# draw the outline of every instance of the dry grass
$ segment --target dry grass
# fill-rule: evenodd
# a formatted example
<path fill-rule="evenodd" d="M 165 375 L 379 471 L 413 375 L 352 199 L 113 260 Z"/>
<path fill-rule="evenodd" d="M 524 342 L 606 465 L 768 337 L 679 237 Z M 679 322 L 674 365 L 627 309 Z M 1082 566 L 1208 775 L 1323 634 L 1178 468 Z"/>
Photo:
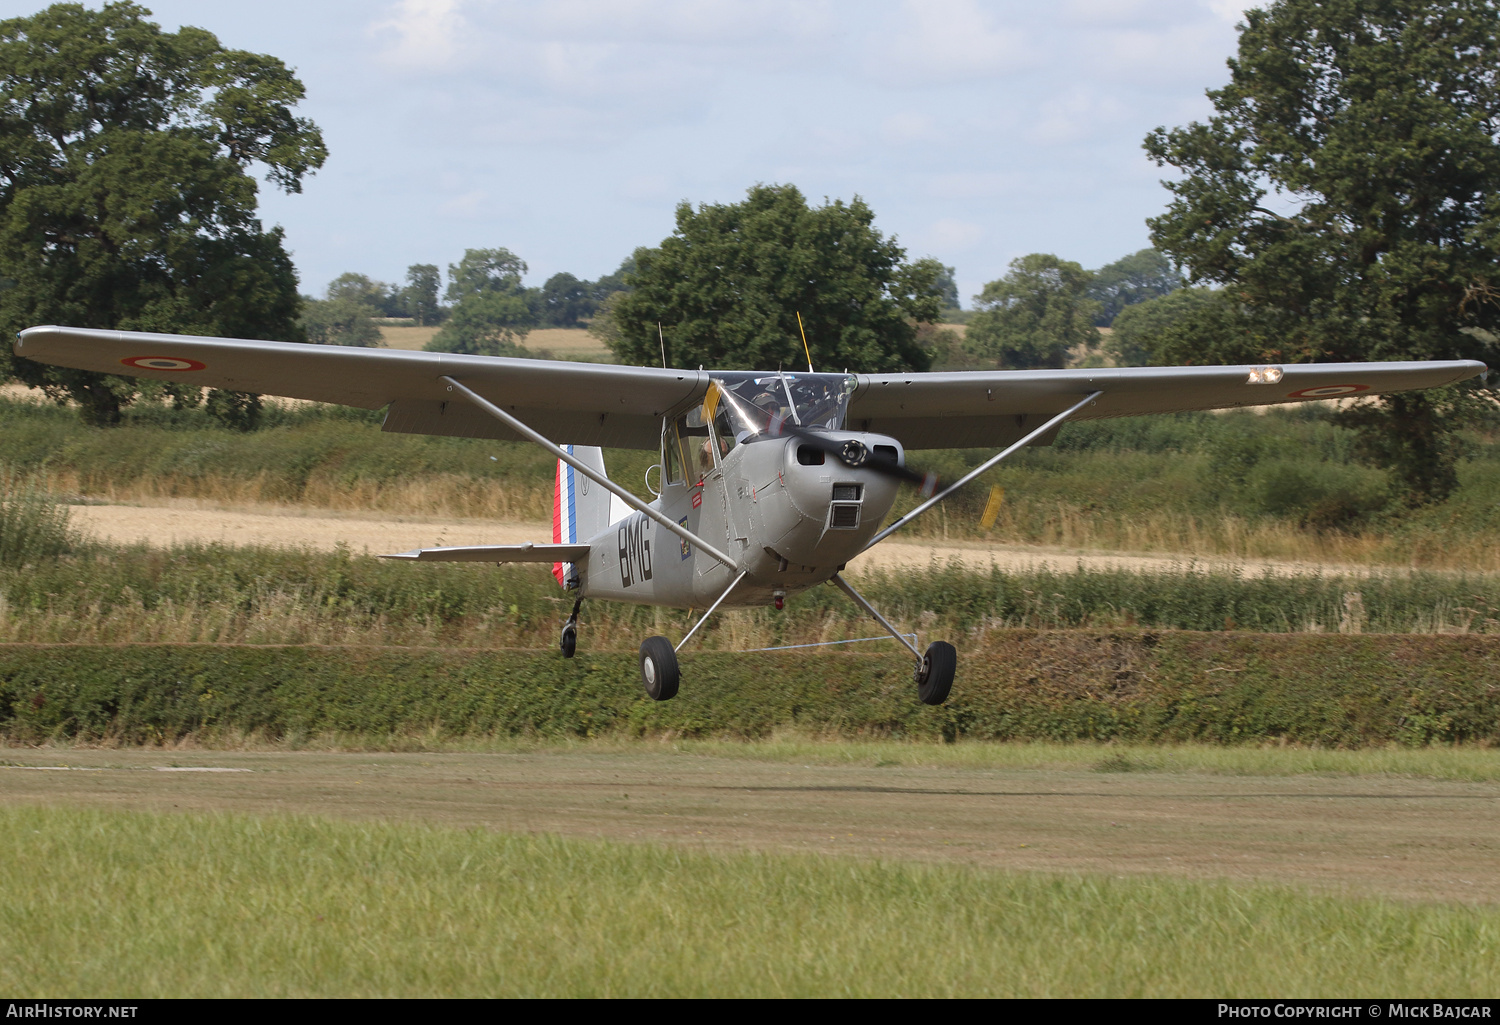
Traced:
<path fill-rule="evenodd" d="M 1500 572 L 1500 550 L 1488 536 L 1475 534 L 1414 536 L 1395 541 L 1385 532 L 1309 531 L 1283 519 L 1254 521 L 1228 512 L 1211 518 L 1168 508 L 1126 517 L 1070 505 L 1009 496 L 993 528 L 984 531 L 973 516 L 952 514 L 944 507 L 904 528 L 899 538 L 1041 546 L 1079 552 L 1161 554 L 1205 559 L 1274 560 L 1336 566 L 1368 566 L 1480 572 Z M 439 473 L 396 481 L 352 480 L 314 473 L 297 501 L 286 500 L 284 481 L 268 471 L 249 476 L 149 474 L 123 481 L 102 482 L 67 468 L 39 473 L 41 487 L 57 495 L 83 495 L 102 503 L 151 503 L 191 498 L 218 509 L 265 509 L 387 514 L 428 518 L 531 522 L 551 520 L 552 487 L 529 483 L 500 487 L 467 475 Z"/>
<path fill-rule="evenodd" d="M 986 532 L 971 516 L 949 516 L 943 508 L 903 529 L 903 537 L 958 541 L 987 540 L 1003 544 L 1040 545 L 1080 552 L 1162 554 L 1209 559 L 1277 560 L 1336 566 L 1372 566 L 1479 572 L 1500 572 L 1500 550 L 1487 535 L 1438 535 L 1403 538 L 1399 545 L 1385 532 L 1311 531 L 1286 520 L 1252 520 L 1227 512 L 1209 518 L 1169 508 L 1124 518 L 1059 502 L 1043 503 L 1009 495 L 993 527 Z"/>
<path fill-rule="evenodd" d="M 267 471 L 248 477 L 221 475 L 147 475 L 123 482 L 86 481 L 74 470 L 54 470 L 38 474 L 40 486 L 55 495 L 87 495 L 93 503 L 146 503 L 180 499 L 194 499 L 222 509 L 323 510 L 337 512 L 380 512 L 406 516 L 511 521 L 551 521 L 553 497 L 550 490 L 534 487 L 497 487 L 463 474 L 435 474 L 393 482 L 364 479 L 348 481 L 313 475 L 297 502 L 284 499 L 285 483 Z"/>
<path fill-rule="evenodd" d="M 525 348 L 534 353 L 549 352 L 560 358 L 578 359 L 587 357 L 608 360 L 609 352 L 599 339 L 583 329 L 542 328 L 530 331 L 523 341 Z M 429 343 L 440 328 L 381 325 L 380 330 L 385 346 L 396 349 L 421 350 Z"/>

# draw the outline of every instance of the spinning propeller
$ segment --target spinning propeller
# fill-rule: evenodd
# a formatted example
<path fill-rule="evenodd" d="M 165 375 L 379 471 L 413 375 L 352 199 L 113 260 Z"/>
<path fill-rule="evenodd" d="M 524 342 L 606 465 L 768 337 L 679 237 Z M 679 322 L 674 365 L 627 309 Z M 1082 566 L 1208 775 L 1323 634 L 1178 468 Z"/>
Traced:
<path fill-rule="evenodd" d="M 836 458 L 850 468 L 865 469 L 910 483 L 918 487 L 923 498 L 930 497 L 936 489 L 938 478 L 935 473 L 923 472 L 901 464 L 893 455 L 873 449 L 858 439 L 834 439 L 794 424 L 783 419 L 779 424 L 773 425 L 772 433 L 790 434 L 806 444 Z"/>

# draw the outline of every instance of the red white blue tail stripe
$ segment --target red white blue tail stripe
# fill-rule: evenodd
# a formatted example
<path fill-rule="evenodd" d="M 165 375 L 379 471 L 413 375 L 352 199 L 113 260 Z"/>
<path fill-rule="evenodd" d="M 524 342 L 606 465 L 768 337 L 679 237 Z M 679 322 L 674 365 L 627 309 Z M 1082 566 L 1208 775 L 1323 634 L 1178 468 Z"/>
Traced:
<path fill-rule="evenodd" d="M 553 543 L 578 543 L 576 509 L 576 470 L 559 458 L 557 465 L 554 498 L 553 523 Z M 567 573 L 573 564 L 558 562 L 553 564 L 553 574 L 560 586 L 566 587 Z M 570 455 L 574 455 L 574 446 L 568 445 L 563 448 Z"/>

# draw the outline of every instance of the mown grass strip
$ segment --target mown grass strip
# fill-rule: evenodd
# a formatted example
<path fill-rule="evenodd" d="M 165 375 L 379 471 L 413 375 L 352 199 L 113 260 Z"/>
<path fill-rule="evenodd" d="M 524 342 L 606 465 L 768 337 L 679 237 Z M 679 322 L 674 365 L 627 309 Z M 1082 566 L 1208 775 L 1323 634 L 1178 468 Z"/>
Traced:
<path fill-rule="evenodd" d="M 0 645 L 0 734 L 16 742 L 102 738 L 124 743 L 169 743 L 188 736 L 259 734 L 272 738 L 349 734 L 371 737 L 542 737 L 651 736 L 765 738 L 787 731 L 842 737 L 1243 744 L 1283 743 L 1342 748 L 1440 743 L 1500 744 L 1500 637 L 996 631 L 963 655 L 953 698 L 937 709 L 916 702 L 907 659 L 897 655 L 699 652 L 685 657 L 683 691 L 672 702 L 651 702 L 642 692 L 632 653 L 581 653 L 575 659 L 529 650 L 207 645 Z"/>
<path fill-rule="evenodd" d="M 1373 777 L 1478 782 L 1500 781 L 1500 749 L 1475 745 L 1388 746 L 1344 749 L 1275 744 L 1227 746 L 1196 742 L 1161 743 L 1012 741 L 852 737 L 785 730 L 768 737 L 745 739 L 664 735 L 645 739 L 609 733 L 601 736 L 474 735 L 456 736 L 435 731 L 394 735 L 329 732 L 273 738 L 261 732 L 217 728 L 176 738 L 169 751 L 498 754 L 633 754 L 646 751 L 692 758 L 705 757 L 833 767 L 1006 770 L 1087 770 L 1103 773 L 1145 773 L 1272 777 Z M 133 750 L 134 746 L 109 740 L 60 737 L 43 745 L 64 766 L 78 753 L 102 750 Z M 0 754 L 0 766 L 13 764 Z"/>
<path fill-rule="evenodd" d="M 1329 996 L 1371 991 L 1392 997 L 1485 997 L 1500 969 L 1500 913 L 1493 909 L 1315 897 L 1289 890 L 1141 878 L 1058 878 L 943 866 L 704 851 L 430 828 L 416 824 L 0 808 L 0 989 L 17 997 L 778 996 Z"/>

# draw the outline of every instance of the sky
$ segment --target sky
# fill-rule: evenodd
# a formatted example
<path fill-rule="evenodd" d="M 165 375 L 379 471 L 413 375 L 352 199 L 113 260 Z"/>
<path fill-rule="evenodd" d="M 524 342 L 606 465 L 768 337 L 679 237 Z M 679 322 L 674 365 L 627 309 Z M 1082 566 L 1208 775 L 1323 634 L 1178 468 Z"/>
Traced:
<path fill-rule="evenodd" d="M 507 247 L 528 263 L 533 286 L 562 270 L 590 280 L 613 270 L 636 246 L 655 245 L 672 232 L 676 204 L 737 202 L 754 183 L 794 183 L 814 204 L 860 195 L 912 258 L 932 256 L 955 268 L 963 304 L 1023 253 L 1051 252 L 1094 269 L 1150 244 L 1144 219 L 1162 212 L 1169 197 L 1140 144 L 1150 129 L 1204 119 L 1212 112 L 1204 91 L 1226 84 L 1242 0 L 1055 0 L 1046 4 L 1000 0 L 409 0 L 373 3 L 368 0 L 141 0 L 166 30 L 190 23 L 213 31 L 225 46 L 274 55 L 296 70 L 308 93 L 298 112 L 320 126 L 331 153 L 325 166 L 294 196 L 262 183 L 262 219 L 283 226 L 306 293 L 315 295 L 346 270 L 398 282 L 412 263 L 454 264 L 467 248 Z M 0 0 L 0 17 L 34 14 L 44 4 Z"/>

